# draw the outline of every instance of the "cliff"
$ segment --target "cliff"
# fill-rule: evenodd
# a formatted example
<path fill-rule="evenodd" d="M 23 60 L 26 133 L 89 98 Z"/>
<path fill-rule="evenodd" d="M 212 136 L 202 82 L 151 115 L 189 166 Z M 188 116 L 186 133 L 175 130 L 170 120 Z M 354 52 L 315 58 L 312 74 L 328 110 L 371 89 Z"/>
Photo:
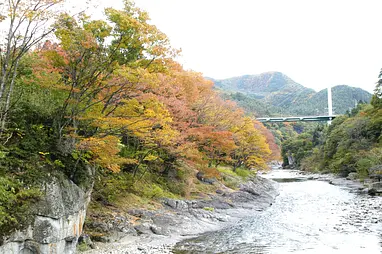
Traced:
<path fill-rule="evenodd" d="M 88 205 L 90 200 L 91 188 L 81 188 L 71 181 L 63 177 L 52 176 L 45 181 L 41 188 L 43 195 L 40 201 L 32 206 L 34 217 L 30 219 L 31 223 L 23 230 L 17 231 L 9 237 L 4 239 L 4 243 L 0 248 L 0 254 L 24 254 L 28 253 L 39 254 L 57 253 L 58 254 L 71 254 L 76 252 L 76 246 L 79 236 L 81 235 Z"/>

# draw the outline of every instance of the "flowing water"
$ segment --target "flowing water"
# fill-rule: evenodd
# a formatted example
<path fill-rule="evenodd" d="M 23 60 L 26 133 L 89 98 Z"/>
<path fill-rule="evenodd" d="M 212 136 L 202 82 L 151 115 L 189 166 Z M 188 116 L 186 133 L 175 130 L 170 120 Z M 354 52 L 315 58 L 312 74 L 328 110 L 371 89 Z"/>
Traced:
<path fill-rule="evenodd" d="M 325 181 L 309 180 L 295 171 L 288 170 L 275 170 L 267 176 L 280 182 L 280 194 L 272 206 L 261 212 L 254 212 L 253 216 L 242 220 L 237 224 L 219 231 L 206 233 L 198 237 L 180 242 L 174 247 L 174 253 L 318 253 L 363 253 L 367 254 L 382 253 L 382 197 L 372 197 L 366 194 L 359 194 L 350 188 L 332 185 Z"/>

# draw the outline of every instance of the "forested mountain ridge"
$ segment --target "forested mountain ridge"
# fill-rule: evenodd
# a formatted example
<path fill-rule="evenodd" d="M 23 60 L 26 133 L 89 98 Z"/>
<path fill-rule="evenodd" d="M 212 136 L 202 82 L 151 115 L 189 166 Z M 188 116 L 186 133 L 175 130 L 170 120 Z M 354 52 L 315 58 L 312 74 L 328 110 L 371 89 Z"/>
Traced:
<path fill-rule="evenodd" d="M 297 83 L 290 78 L 284 74 L 280 72 L 267 72 L 257 75 L 247 75 L 235 77 L 230 78 L 221 80 L 214 80 L 216 86 L 221 88 L 225 90 L 238 91 L 245 92 L 251 94 L 257 94 L 261 97 L 265 97 L 271 93 L 278 92 L 283 90 L 288 91 L 295 91 L 304 90 L 314 92 L 314 90 L 305 87 Z"/>
<path fill-rule="evenodd" d="M 258 117 L 263 116 L 292 115 L 318 115 L 327 114 L 327 88 L 315 93 L 314 89 L 307 88 L 297 83 L 281 72 L 267 72 L 257 75 L 248 75 L 221 80 L 215 80 L 210 78 L 214 83 L 216 89 L 220 91 L 223 97 L 235 101 L 249 113 L 253 114 Z M 360 88 L 351 87 L 346 85 L 340 85 L 332 88 L 333 100 L 333 105 L 335 114 L 343 114 L 350 109 L 355 107 L 359 101 L 366 102 L 370 102 L 372 94 Z"/>

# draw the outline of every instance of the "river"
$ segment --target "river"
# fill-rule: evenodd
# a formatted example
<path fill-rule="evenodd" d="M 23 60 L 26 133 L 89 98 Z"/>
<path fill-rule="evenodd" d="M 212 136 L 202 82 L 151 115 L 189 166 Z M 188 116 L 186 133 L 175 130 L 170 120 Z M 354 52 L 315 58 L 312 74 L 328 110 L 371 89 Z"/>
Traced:
<path fill-rule="evenodd" d="M 279 181 L 280 194 L 272 206 L 261 212 L 254 212 L 253 216 L 243 219 L 234 225 L 216 232 L 208 232 L 197 237 L 179 242 L 174 248 L 173 252 L 178 254 L 185 253 L 298 253 L 363 253 L 367 254 L 382 253 L 382 198 L 356 193 L 352 188 L 332 185 L 325 181 L 311 180 L 295 171 L 291 170 L 274 170 L 265 177 Z"/>

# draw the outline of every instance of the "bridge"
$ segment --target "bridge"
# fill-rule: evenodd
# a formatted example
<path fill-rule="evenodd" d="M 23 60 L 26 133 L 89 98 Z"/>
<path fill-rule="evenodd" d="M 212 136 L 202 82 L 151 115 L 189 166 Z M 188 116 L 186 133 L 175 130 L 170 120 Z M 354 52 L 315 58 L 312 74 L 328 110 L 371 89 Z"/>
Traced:
<path fill-rule="evenodd" d="M 307 116 L 289 117 L 279 117 L 261 118 L 255 118 L 260 122 L 290 122 L 305 121 L 309 122 L 320 121 L 328 121 L 328 122 L 336 118 L 336 115 L 332 115 L 330 116 Z"/>
<path fill-rule="evenodd" d="M 331 87 L 328 87 L 328 115 L 322 116 L 311 116 L 283 117 L 275 117 L 257 118 L 255 119 L 261 122 L 290 122 L 305 121 L 309 122 L 320 121 L 327 121 L 329 125 L 333 119 L 336 118 L 336 115 L 333 115 L 332 96 L 332 94 Z"/>

